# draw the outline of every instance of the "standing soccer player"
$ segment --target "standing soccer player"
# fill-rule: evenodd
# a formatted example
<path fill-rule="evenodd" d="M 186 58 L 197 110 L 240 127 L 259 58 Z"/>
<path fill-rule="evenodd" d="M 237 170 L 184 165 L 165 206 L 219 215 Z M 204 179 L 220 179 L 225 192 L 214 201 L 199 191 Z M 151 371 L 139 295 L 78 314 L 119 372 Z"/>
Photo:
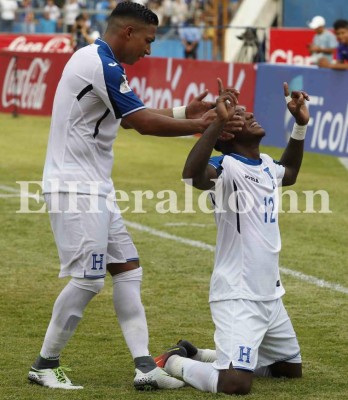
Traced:
<path fill-rule="evenodd" d="M 118 4 L 109 17 L 108 24 L 104 38 L 74 53 L 65 67 L 55 95 L 48 146 L 43 178 L 44 195 L 50 215 L 50 221 L 59 254 L 61 266 L 60 277 L 72 277 L 56 300 L 50 321 L 39 356 L 30 369 L 28 377 L 30 381 L 50 388 L 83 389 L 70 381 L 60 363 L 60 354 L 75 331 L 87 305 L 102 289 L 107 270 L 111 275 L 113 283 L 113 303 L 125 339 L 135 363 L 134 385 L 138 390 L 181 387 L 183 383 L 167 374 L 156 365 L 148 350 L 148 328 L 140 294 L 142 272 L 137 251 L 125 227 L 116 204 L 107 196 L 115 191 L 111 176 L 113 164 L 113 143 L 120 125 L 133 128 L 142 134 L 162 136 L 180 136 L 204 131 L 217 114 L 211 108 L 212 104 L 202 101 L 207 93 L 202 93 L 186 107 L 149 111 L 129 87 L 124 69 L 121 63 L 132 64 L 151 53 L 151 45 L 155 38 L 159 18 L 152 11 L 137 3 L 124 2 Z M 92 204 L 95 212 L 91 212 Z"/>
<path fill-rule="evenodd" d="M 305 91 L 294 92 L 289 96 L 288 84 L 284 83 L 284 92 L 288 108 L 296 122 L 288 144 L 279 162 L 275 162 L 270 156 L 260 153 L 259 145 L 266 132 L 255 120 L 253 114 L 232 101 L 226 102 L 226 94 L 220 81 L 220 96 L 217 103 L 218 117 L 203 134 L 189 154 L 183 172 L 183 177 L 192 181 L 193 186 L 202 190 L 215 188 L 215 194 L 212 198 L 218 232 L 214 270 L 212 275 L 209 298 L 212 316 L 215 326 L 215 338 L 216 351 L 198 349 L 186 341 L 182 341 L 162 355 L 156 358 L 157 364 L 170 374 L 180 378 L 190 385 L 203 391 L 231 394 L 246 394 L 250 392 L 254 373 L 266 376 L 297 378 L 302 376 L 302 365 L 299 345 L 292 325 L 281 298 L 285 293 L 279 274 L 279 254 L 281 247 L 277 210 L 279 181 L 284 187 L 295 183 L 303 159 L 304 138 L 310 115 L 304 101 L 309 99 Z M 233 130 L 234 138 L 219 138 L 226 122 L 237 115 L 244 123 L 242 130 Z M 210 158 L 214 146 L 223 155 Z"/>

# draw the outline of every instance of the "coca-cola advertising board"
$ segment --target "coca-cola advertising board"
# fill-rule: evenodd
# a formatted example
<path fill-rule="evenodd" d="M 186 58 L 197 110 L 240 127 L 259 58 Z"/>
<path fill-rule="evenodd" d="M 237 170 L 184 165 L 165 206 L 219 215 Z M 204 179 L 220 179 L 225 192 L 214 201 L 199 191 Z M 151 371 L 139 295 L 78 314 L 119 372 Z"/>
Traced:
<path fill-rule="evenodd" d="M 130 85 L 147 107 L 154 108 L 170 108 L 189 103 L 195 97 L 207 89 L 208 90 L 207 101 L 214 101 L 218 94 L 217 77 L 221 78 L 225 86 L 237 88 L 241 92 L 239 100 L 241 104 L 245 105 L 249 110 L 253 110 L 254 95 L 256 75 L 255 65 L 251 64 L 237 64 L 221 62 L 200 61 L 180 59 L 153 58 L 149 57 L 142 60 L 132 66 L 126 66 L 127 77 Z"/>
<path fill-rule="evenodd" d="M 270 28 L 267 43 L 267 61 L 271 63 L 280 63 L 298 65 L 310 65 L 310 54 L 307 46 L 312 42 L 312 40 L 315 33 L 312 29 L 298 28 Z"/>
<path fill-rule="evenodd" d="M 51 115 L 54 95 L 58 82 L 64 67 L 71 54 L 45 53 L 4 52 L 0 54 L 0 88 L 1 94 L 0 111 L 4 112 L 34 115 Z"/>
<path fill-rule="evenodd" d="M 0 34 L 0 52 L 3 50 L 22 52 L 41 52 L 45 53 L 49 52 L 58 53 L 72 53 L 73 50 L 71 46 L 71 36 L 68 34 L 27 34 L 23 35 L 15 34 Z"/>

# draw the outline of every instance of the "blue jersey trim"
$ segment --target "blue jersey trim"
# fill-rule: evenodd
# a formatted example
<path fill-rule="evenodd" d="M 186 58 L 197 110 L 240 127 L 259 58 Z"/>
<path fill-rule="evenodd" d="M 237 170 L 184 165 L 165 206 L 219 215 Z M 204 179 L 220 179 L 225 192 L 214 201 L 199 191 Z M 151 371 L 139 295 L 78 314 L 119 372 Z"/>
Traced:
<path fill-rule="evenodd" d="M 220 156 L 217 156 L 211 157 L 208 163 L 209 165 L 213 166 L 216 170 L 217 176 L 220 176 L 223 170 L 222 164 L 224 157 L 224 155 Z"/>
<path fill-rule="evenodd" d="M 99 39 L 94 42 L 98 47 L 97 51 L 101 61 L 103 70 L 105 85 L 116 119 L 119 119 L 133 112 L 145 107 L 143 103 L 128 85 L 126 74 L 124 68 L 116 59 L 111 49 L 107 43 Z"/>
<path fill-rule="evenodd" d="M 220 155 L 222 156 L 215 156 L 210 158 L 208 163 L 211 165 L 216 169 L 222 168 L 221 167 L 221 165 L 224 158 L 224 155 Z"/>
<path fill-rule="evenodd" d="M 255 166 L 260 165 L 262 164 L 262 160 L 261 158 L 257 160 L 247 158 L 238 154 L 232 153 L 228 155 L 248 165 L 252 165 Z"/>

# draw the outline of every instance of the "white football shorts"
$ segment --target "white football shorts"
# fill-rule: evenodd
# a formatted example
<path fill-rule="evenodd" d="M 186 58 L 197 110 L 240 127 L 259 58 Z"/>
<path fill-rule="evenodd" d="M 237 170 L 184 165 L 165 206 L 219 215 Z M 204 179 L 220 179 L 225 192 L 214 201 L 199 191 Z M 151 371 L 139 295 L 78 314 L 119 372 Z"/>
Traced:
<path fill-rule="evenodd" d="M 215 342 L 217 359 L 213 365 L 216 369 L 230 369 L 231 362 L 234 369 L 253 371 L 257 368 L 270 365 L 276 362 L 283 361 L 295 363 L 301 363 L 300 349 L 294 329 L 281 298 L 275 300 L 262 302 L 241 299 L 212 302 L 210 304 L 215 330 L 214 338 Z"/>
<path fill-rule="evenodd" d="M 44 194 L 49 213 L 51 225 L 58 251 L 61 265 L 59 277 L 71 276 L 81 278 L 103 278 L 106 274 L 106 265 L 110 263 L 122 263 L 139 259 L 138 253 L 125 226 L 116 202 L 100 196 L 62 193 Z"/>

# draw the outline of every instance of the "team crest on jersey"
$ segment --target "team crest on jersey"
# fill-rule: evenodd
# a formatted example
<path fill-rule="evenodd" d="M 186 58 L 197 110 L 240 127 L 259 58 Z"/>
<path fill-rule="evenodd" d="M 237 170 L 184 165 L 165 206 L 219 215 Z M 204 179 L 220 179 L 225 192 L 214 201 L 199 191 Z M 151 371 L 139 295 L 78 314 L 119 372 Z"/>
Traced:
<path fill-rule="evenodd" d="M 121 77 L 120 88 L 120 92 L 123 94 L 127 93 L 131 91 L 131 88 L 129 86 L 126 75 L 122 75 Z"/>

